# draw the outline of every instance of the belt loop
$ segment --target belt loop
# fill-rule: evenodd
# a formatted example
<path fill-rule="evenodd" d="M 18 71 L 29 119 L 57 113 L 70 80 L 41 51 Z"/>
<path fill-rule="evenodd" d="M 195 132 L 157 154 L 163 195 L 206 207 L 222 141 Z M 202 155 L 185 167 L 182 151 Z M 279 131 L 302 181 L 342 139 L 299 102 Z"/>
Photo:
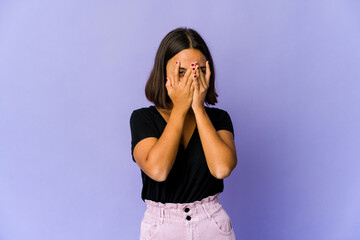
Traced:
<path fill-rule="evenodd" d="M 164 208 L 161 208 L 160 213 L 160 223 L 161 225 L 164 221 Z"/>
<path fill-rule="evenodd" d="M 208 217 L 210 220 L 212 217 L 206 209 L 205 204 L 201 204 L 202 207 L 205 213 Z"/>

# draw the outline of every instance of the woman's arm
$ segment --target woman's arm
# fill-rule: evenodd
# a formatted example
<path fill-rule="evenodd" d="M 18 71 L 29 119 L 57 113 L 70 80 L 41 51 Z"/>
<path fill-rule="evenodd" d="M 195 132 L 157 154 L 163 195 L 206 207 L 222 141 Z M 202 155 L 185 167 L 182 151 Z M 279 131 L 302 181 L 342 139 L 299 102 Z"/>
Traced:
<path fill-rule="evenodd" d="M 197 108 L 194 112 L 201 141 L 205 156 L 210 172 L 215 178 L 222 179 L 228 177 L 237 164 L 236 148 L 233 139 L 233 134 L 226 130 L 222 130 L 216 131 L 209 118 L 206 112 L 205 108 Z"/>
<path fill-rule="evenodd" d="M 139 142 L 134 148 L 133 154 L 135 160 L 141 169 L 151 178 L 156 181 L 165 181 L 175 161 L 179 145 L 184 124 L 185 117 L 191 105 L 193 94 L 193 77 L 189 76 L 193 72 L 189 67 L 183 79 L 180 84 L 179 77 L 179 69 L 180 63 L 177 61 L 174 71 L 172 73 L 171 80 L 167 80 L 166 85 L 169 97 L 172 100 L 173 106 L 169 119 L 163 132 L 159 139 L 152 137 L 146 138 Z"/>
<path fill-rule="evenodd" d="M 206 61 L 206 71 L 205 76 L 198 66 L 196 68 L 196 75 L 200 77 L 194 79 L 194 95 L 192 104 L 192 108 L 194 112 L 199 133 L 202 145 L 210 172 L 213 176 L 219 179 L 222 179 L 230 175 L 231 171 L 235 168 L 237 161 L 236 151 L 232 133 L 225 130 L 216 131 L 209 118 L 204 107 L 204 103 L 211 75 L 209 63 L 210 62 Z"/>
<path fill-rule="evenodd" d="M 184 123 L 185 116 L 184 112 L 174 108 L 171 113 L 170 117 L 166 126 L 162 134 L 159 139 L 152 137 L 146 138 L 140 141 L 135 147 L 133 152 L 134 158 L 141 169 L 151 178 L 156 181 L 165 181 L 174 163 L 177 153 L 180 141 L 182 131 Z"/>

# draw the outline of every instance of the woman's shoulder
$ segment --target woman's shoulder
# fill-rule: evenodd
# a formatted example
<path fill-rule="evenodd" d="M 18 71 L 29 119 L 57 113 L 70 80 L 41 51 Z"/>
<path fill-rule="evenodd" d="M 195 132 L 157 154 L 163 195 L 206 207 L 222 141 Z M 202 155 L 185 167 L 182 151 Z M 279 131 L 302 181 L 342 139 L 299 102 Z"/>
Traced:
<path fill-rule="evenodd" d="M 206 112 L 209 114 L 217 116 L 220 115 L 228 115 L 228 112 L 226 110 L 215 107 L 211 107 L 205 106 Z"/>
<path fill-rule="evenodd" d="M 212 107 L 206 107 L 206 110 L 208 115 L 216 130 L 227 130 L 233 133 L 234 133 L 233 127 L 230 115 L 228 114 L 226 110 L 218 108 Z"/>
<path fill-rule="evenodd" d="M 134 119 L 139 119 L 150 121 L 148 120 L 154 119 L 155 116 L 156 118 L 156 110 L 155 106 L 150 106 L 146 107 L 143 107 L 133 110 L 131 114 L 130 119 L 132 121 L 134 121 Z"/>
<path fill-rule="evenodd" d="M 151 105 L 152 106 L 137 108 L 139 109 L 134 109 L 132 112 L 132 114 L 149 114 L 154 113 L 154 109 L 156 109 L 155 106 Z"/>

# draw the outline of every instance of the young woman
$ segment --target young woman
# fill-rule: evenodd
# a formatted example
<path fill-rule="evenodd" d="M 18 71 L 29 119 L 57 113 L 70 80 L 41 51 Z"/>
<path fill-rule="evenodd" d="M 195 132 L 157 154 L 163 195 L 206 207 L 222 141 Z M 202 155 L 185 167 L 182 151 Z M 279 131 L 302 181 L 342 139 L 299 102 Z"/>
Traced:
<path fill-rule="evenodd" d="M 237 160 L 232 123 L 230 117 L 226 111 L 216 108 L 211 108 L 204 105 L 214 105 L 217 101 L 217 95 L 214 82 L 215 78 L 213 61 L 208 48 L 201 36 L 195 30 L 184 28 L 177 28 L 166 35 L 160 45 L 155 58 L 154 66 L 145 88 L 146 98 L 155 105 L 133 111 L 130 120 L 132 139 L 132 158 L 140 166 L 143 185 L 142 194 L 142 199 L 146 202 L 147 206 L 141 225 L 140 239 L 196 239 L 235 239 L 233 228 L 228 215 L 219 201 L 218 196 L 223 190 L 223 178 L 228 177 L 237 164 Z"/>

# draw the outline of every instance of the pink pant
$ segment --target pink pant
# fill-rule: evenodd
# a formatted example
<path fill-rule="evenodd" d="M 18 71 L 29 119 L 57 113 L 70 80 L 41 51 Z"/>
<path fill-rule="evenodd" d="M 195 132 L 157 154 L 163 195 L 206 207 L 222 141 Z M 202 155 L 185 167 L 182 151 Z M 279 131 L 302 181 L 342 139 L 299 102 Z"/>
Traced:
<path fill-rule="evenodd" d="M 223 240 L 234 240 L 235 236 L 229 216 L 223 208 L 218 199 L 219 193 L 217 194 L 192 203 L 178 204 L 180 203 L 160 203 L 148 200 L 145 200 L 147 206 L 141 226 L 140 240 L 148 240 L 152 239 L 163 240 L 199 240 L 203 239 L 210 240 L 214 239 Z"/>

